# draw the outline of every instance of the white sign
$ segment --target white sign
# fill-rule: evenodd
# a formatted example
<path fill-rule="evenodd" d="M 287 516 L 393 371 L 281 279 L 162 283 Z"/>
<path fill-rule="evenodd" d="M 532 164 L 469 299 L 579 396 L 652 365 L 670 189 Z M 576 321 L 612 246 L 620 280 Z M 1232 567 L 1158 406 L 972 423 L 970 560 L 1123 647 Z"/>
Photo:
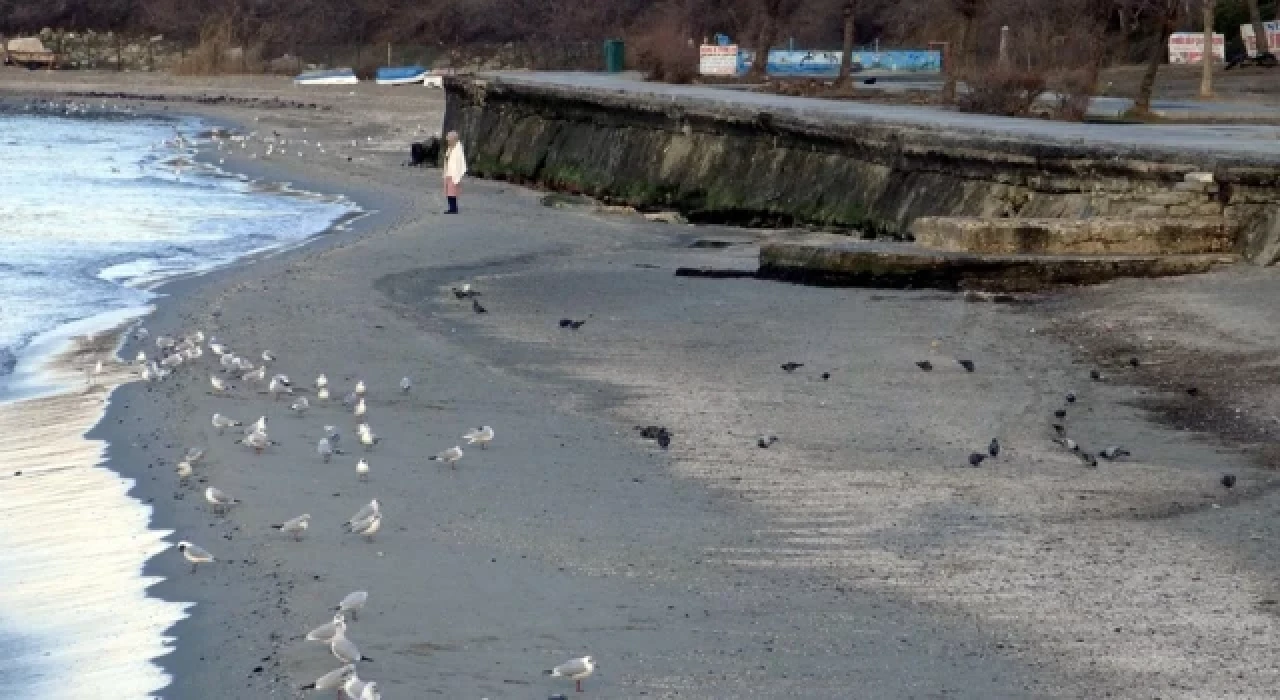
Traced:
<path fill-rule="evenodd" d="M 1178 32 L 1172 34 L 1169 39 L 1169 64 L 1202 64 L 1204 51 L 1204 35 L 1200 32 Z M 1213 55 L 1216 62 L 1225 62 L 1225 35 L 1214 33 Z"/>
<path fill-rule="evenodd" d="M 1280 21 L 1264 22 L 1264 28 L 1267 35 L 1267 41 L 1269 50 L 1273 53 L 1280 51 L 1280 46 L 1276 46 L 1280 41 Z M 1250 57 L 1257 57 L 1256 36 L 1252 24 L 1241 25 L 1241 36 L 1245 45 L 1246 51 Z"/>
<path fill-rule="evenodd" d="M 738 64 L 738 47 L 734 45 L 723 46 L 719 45 L 701 45 L 700 50 L 699 73 L 703 75 L 717 75 L 732 76 L 737 74 Z"/>

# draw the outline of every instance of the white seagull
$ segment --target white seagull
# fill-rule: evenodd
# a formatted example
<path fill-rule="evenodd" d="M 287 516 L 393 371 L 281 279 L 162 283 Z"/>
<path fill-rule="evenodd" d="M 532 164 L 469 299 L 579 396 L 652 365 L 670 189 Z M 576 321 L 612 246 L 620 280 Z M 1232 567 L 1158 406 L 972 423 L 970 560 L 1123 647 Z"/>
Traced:
<path fill-rule="evenodd" d="M 366 386 L 363 380 L 359 380 L 355 386 L 354 393 L 358 396 L 364 396 L 366 392 Z"/>
<path fill-rule="evenodd" d="M 491 427 L 486 425 L 466 433 L 462 437 L 468 441 L 468 444 L 479 444 L 481 449 L 485 449 L 486 445 L 493 440 L 495 435 L 494 431 Z"/>
<path fill-rule="evenodd" d="M 367 412 L 367 406 L 364 399 L 360 397 L 353 410 L 354 416 L 358 419 L 364 417 Z"/>
<path fill-rule="evenodd" d="M 220 435 L 224 432 L 226 428 L 230 427 L 241 426 L 241 422 L 233 420 L 218 413 L 214 413 L 212 419 L 212 425 L 217 428 Z"/>
<path fill-rule="evenodd" d="M 328 438 L 321 438 L 317 444 L 316 450 L 318 455 L 327 463 L 331 460 L 334 450 Z"/>
<path fill-rule="evenodd" d="M 251 449 L 260 454 L 268 447 L 272 444 L 265 431 L 253 430 L 245 435 L 245 437 L 240 441 L 242 445 Z"/>
<path fill-rule="evenodd" d="M 189 461 L 179 461 L 175 470 L 179 478 L 180 482 L 184 483 L 193 475 L 194 471 L 192 466 Z"/>
<path fill-rule="evenodd" d="M 400 388 L 403 393 L 409 393 L 412 388 L 412 383 L 411 379 L 407 376 L 402 378 L 400 384 Z"/>
<path fill-rule="evenodd" d="M 585 656 L 580 658 L 570 660 L 543 673 L 554 677 L 560 677 L 575 681 L 577 692 L 582 692 L 581 682 L 591 676 L 596 666 L 592 656 Z"/>
<path fill-rule="evenodd" d="M 372 659 L 363 655 L 353 641 L 347 638 L 344 631 L 338 630 L 330 641 L 330 647 L 331 651 L 336 658 L 346 664 L 351 664 L 360 661 L 372 661 Z"/>
<path fill-rule="evenodd" d="M 367 591 L 356 591 L 349 594 L 342 599 L 336 609 L 341 613 L 351 613 L 352 619 L 354 620 L 358 619 L 357 614 L 366 605 L 369 595 Z M 376 500 L 372 503 L 376 504 Z"/>
<path fill-rule="evenodd" d="M 291 404 L 290 409 L 300 415 L 305 413 L 310 407 L 309 400 L 305 397 L 300 397 Z"/>
<path fill-rule="evenodd" d="M 360 459 L 356 466 L 356 471 L 359 481 L 367 481 L 369 477 L 370 469 L 368 462 L 364 459 Z"/>
<path fill-rule="evenodd" d="M 348 664 L 344 666 L 329 672 L 325 674 L 309 684 L 302 686 L 302 689 L 329 690 L 341 689 L 349 678 L 353 677 L 357 671 L 353 664 Z"/>
<path fill-rule="evenodd" d="M 326 388 L 328 385 L 328 380 L 325 374 L 322 373 L 316 378 L 315 383 L 315 387 L 318 389 Z"/>
<path fill-rule="evenodd" d="M 271 379 L 268 386 L 268 392 L 272 394 L 273 400 L 278 399 L 280 394 L 292 394 L 293 390 L 277 376 Z"/>
<path fill-rule="evenodd" d="M 330 393 L 328 387 L 322 387 L 317 390 L 316 397 L 318 400 L 325 401 L 330 398 Z"/>
<path fill-rule="evenodd" d="M 284 533 L 293 535 L 295 540 L 300 540 L 302 535 L 309 527 L 310 514 L 304 514 L 278 524 L 274 524 L 270 527 L 280 530 Z"/>
<path fill-rule="evenodd" d="M 333 617 L 332 621 L 319 626 L 309 631 L 305 637 L 307 641 L 314 641 L 328 643 L 339 630 L 345 630 L 346 626 L 345 615 L 340 612 Z"/>
<path fill-rule="evenodd" d="M 374 499 L 364 506 L 344 524 L 344 528 L 348 530 L 352 529 L 358 524 L 366 521 L 374 515 L 380 513 L 380 504 L 377 499 Z"/>
<path fill-rule="evenodd" d="M 224 512 L 231 506 L 240 503 L 237 499 L 232 498 L 217 488 L 210 486 L 205 491 L 205 498 L 213 507 L 214 511 L 220 513 Z"/>
<path fill-rule="evenodd" d="M 215 375 L 210 375 L 210 382 L 213 388 L 214 392 L 223 392 L 227 390 L 228 386 L 224 380 Z"/>
<path fill-rule="evenodd" d="M 460 446 L 455 446 L 429 458 L 432 461 L 444 462 L 450 465 L 451 467 L 456 468 L 456 463 L 463 457 L 464 453 Z"/>
<path fill-rule="evenodd" d="M 201 460 L 205 454 L 205 450 L 198 448 L 189 448 L 184 457 L 185 461 L 194 464 Z"/>
<path fill-rule="evenodd" d="M 374 536 L 380 529 L 383 517 L 381 513 L 375 513 L 367 519 L 354 524 L 351 529 L 351 533 L 365 537 L 369 542 L 373 541 Z"/>
<path fill-rule="evenodd" d="M 192 565 L 192 574 L 200 564 L 211 563 L 215 561 L 214 557 L 206 550 L 198 546 L 186 541 L 179 541 L 178 548 Z"/>

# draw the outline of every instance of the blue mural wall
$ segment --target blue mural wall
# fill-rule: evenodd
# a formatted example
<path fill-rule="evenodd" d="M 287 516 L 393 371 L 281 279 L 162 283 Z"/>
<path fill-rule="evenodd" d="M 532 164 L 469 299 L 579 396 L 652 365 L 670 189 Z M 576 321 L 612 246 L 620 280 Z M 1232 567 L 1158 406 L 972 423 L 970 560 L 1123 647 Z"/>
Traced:
<path fill-rule="evenodd" d="M 788 77 L 837 77 L 842 56 L 840 51 L 775 50 L 769 52 L 767 71 L 769 75 Z M 934 50 L 890 50 L 886 51 L 855 51 L 852 56 L 855 66 L 860 65 L 862 70 L 940 73 L 942 68 L 941 52 Z M 754 60 L 754 50 L 741 49 L 738 56 L 738 69 L 740 74 L 746 73 Z"/>

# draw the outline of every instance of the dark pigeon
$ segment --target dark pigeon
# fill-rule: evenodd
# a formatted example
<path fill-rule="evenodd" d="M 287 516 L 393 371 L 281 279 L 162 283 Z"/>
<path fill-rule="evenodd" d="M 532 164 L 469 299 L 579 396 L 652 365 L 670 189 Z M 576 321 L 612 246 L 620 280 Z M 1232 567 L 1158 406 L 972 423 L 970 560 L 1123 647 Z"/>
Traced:
<path fill-rule="evenodd" d="M 966 371 L 971 373 L 975 371 L 976 368 L 974 362 L 970 360 L 960 359 L 962 360 L 958 360 L 959 363 Z"/>
<path fill-rule="evenodd" d="M 573 324 L 573 320 L 565 318 L 559 321 L 559 328 L 568 328 Z"/>
<path fill-rule="evenodd" d="M 920 369 L 927 372 L 932 371 L 933 367 L 932 362 L 925 360 L 927 361 L 920 361 L 915 363 Z"/>
<path fill-rule="evenodd" d="M 1131 456 L 1131 453 L 1127 450 L 1117 446 L 1109 446 L 1102 450 L 1099 455 L 1104 458 L 1110 460 Z"/>
<path fill-rule="evenodd" d="M 780 366 L 783 370 L 789 373 L 794 371 L 799 368 L 804 366 L 804 363 L 791 362 L 787 362 Z"/>
<path fill-rule="evenodd" d="M 581 328 L 586 323 L 585 319 L 580 321 L 570 321 L 569 328 L 573 330 L 577 330 Z"/>
<path fill-rule="evenodd" d="M 980 466 L 982 462 L 986 459 L 986 455 L 980 453 L 974 452 L 969 455 L 968 461 L 971 466 L 975 467 Z"/>
<path fill-rule="evenodd" d="M 1200 390 L 1196 387 L 1188 387 L 1185 392 L 1191 397 L 1198 397 L 1200 394 Z"/>
<path fill-rule="evenodd" d="M 1068 392 L 1065 397 L 1065 399 L 1068 404 L 1072 404 L 1076 402 L 1077 398 L 1076 394 L 1073 392 Z"/>
<path fill-rule="evenodd" d="M 998 457 L 1000 450 L 1000 445 L 997 438 L 993 438 L 990 443 L 988 449 L 988 454 L 993 458 Z"/>
<path fill-rule="evenodd" d="M 1065 436 L 1066 432 L 1065 426 L 1061 424 L 1053 424 L 1052 426 L 1056 433 L 1060 436 Z"/>
<path fill-rule="evenodd" d="M 757 446 L 762 449 L 767 449 L 778 441 L 778 437 L 771 435 L 767 436 L 760 436 L 757 441 Z"/>
<path fill-rule="evenodd" d="M 1066 409 L 1059 409 L 1054 411 L 1054 416 L 1059 419 L 1064 419 L 1066 416 Z"/>
<path fill-rule="evenodd" d="M 1079 455 L 1082 461 L 1086 463 L 1088 466 L 1097 468 L 1098 462 L 1096 458 L 1092 455 L 1086 452 L 1080 452 Z"/>
<path fill-rule="evenodd" d="M 1136 357 L 1130 357 L 1129 362 L 1130 366 L 1136 368 L 1140 366 L 1140 360 Z"/>
<path fill-rule="evenodd" d="M 664 428 L 657 434 L 657 442 L 660 447 L 665 450 L 668 449 L 671 443 L 671 434 Z"/>
<path fill-rule="evenodd" d="M 1237 480 L 1235 475 L 1227 473 L 1223 475 L 1220 482 L 1224 487 L 1228 489 L 1232 489 L 1235 485 Z"/>
<path fill-rule="evenodd" d="M 825 381 L 830 379 L 831 375 L 829 372 L 823 372 L 821 376 L 821 378 Z"/>
<path fill-rule="evenodd" d="M 1102 381 L 1102 374 L 1097 370 L 1095 369 L 1090 371 L 1090 378 L 1095 381 Z"/>
<path fill-rule="evenodd" d="M 479 301 L 473 298 L 472 301 L 472 307 L 476 314 L 482 314 L 487 313 L 487 309 L 479 303 Z"/>

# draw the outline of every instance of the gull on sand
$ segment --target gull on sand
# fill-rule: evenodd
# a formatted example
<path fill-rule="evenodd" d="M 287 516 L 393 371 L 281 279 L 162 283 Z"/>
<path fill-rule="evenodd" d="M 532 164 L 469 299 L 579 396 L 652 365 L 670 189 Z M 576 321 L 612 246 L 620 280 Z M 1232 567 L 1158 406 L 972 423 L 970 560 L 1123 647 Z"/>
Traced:
<path fill-rule="evenodd" d="M 222 392 L 227 390 L 228 386 L 224 380 L 215 375 L 210 375 L 210 382 L 212 387 L 215 392 Z"/>
<path fill-rule="evenodd" d="M 192 572 L 194 573 L 198 565 L 207 563 L 211 563 L 215 561 L 214 557 L 206 550 L 198 546 L 186 541 L 179 541 L 178 548 L 183 554 L 185 559 L 192 564 Z"/>
<path fill-rule="evenodd" d="M 333 690 L 342 688 L 346 681 L 356 673 L 356 667 L 352 664 L 348 664 L 344 666 L 329 672 L 321 676 L 311 683 L 301 687 L 301 689 L 308 690 L 312 689 L 319 690 Z"/>
<path fill-rule="evenodd" d="M 554 677 L 561 677 L 575 681 L 577 691 L 582 692 L 581 682 L 591 676 L 596 666 L 592 656 L 585 656 L 580 658 L 570 660 L 543 673 Z"/>
<path fill-rule="evenodd" d="M 407 376 L 402 378 L 400 382 L 400 388 L 403 393 L 408 393 L 412 388 L 412 380 Z"/>
<path fill-rule="evenodd" d="M 260 454 L 268 447 L 272 444 L 266 432 L 256 429 L 247 433 L 244 438 L 240 441 L 242 445 L 252 449 L 257 453 Z"/>
<path fill-rule="evenodd" d="M 346 664 L 356 663 L 360 661 L 372 661 L 374 660 L 363 655 L 358 648 L 356 644 L 346 637 L 344 630 L 338 630 L 331 639 L 330 644 L 331 651 L 336 658 Z"/>
<path fill-rule="evenodd" d="M 359 521 L 351 526 L 350 533 L 365 537 L 368 541 L 372 542 L 374 536 L 380 529 L 382 522 L 383 515 L 379 512 L 373 514 L 367 519 Z"/>
<path fill-rule="evenodd" d="M 454 467 L 459 460 L 463 457 L 464 453 L 460 446 L 455 446 L 429 458 L 432 461 L 444 462 Z"/>
<path fill-rule="evenodd" d="M 308 632 L 305 640 L 328 643 L 341 630 L 345 631 L 346 626 L 345 615 L 340 612 L 335 615 L 331 621 L 315 628 Z"/>
<path fill-rule="evenodd" d="M 355 591 L 345 596 L 336 608 L 339 612 L 346 613 L 351 613 L 353 620 L 357 619 L 357 613 L 364 608 L 368 600 L 369 595 L 367 591 Z M 372 504 L 376 504 L 375 500 Z"/>
<path fill-rule="evenodd" d="M 367 412 L 367 406 L 364 399 L 360 398 L 357 402 L 353 410 L 354 416 L 357 418 L 361 418 L 365 416 Z"/>
<path fill-rule="evenodd" d="M 291 404 L 290 409 L 296 413 L 301 414 L 305 413 L 310 407 L 310 403 L 306 397 L 300 397 Z"/>
<path fill-rule="evenodd" d="M 237 499 L 232 498 L 217 488 L 210 486 L 205 491 L 205 498 L 207 502 L 211 504 L 216 512 L 223 512 L 231 506 L 240 503 Z"/>
<path fill-rule="evenodd" d="M 314 384 L 317 389 L 324 388 L 328 386 L 328 379 L 326 375 L 322 373 L 316 379 Z"/>
<path fill-rule="evenodd" d="M 316 450 L 318 455 L 327 463 L 331 460 L 334 450 L 328 438 L 321 438 L 317 444 Z"/>
<path fill-rule="evenodd" d="M 212 423 L 213 427 L 217 428 L 220 435 L 224 432 L 226 428 L 230 427 L 241 426 L 241 422 L 232 419 L 224 416 L 218 413 L 214 413 L 212 419 Z"/>
<path fill-rule="evenodd" d="M 181 482 L 184 482 L 192 476 L 194 472 L 193 468 L 189 461 L 184 460 L 178 463 L 175 470 Z"/>
<path fill-rule="evenodd" d="M 360 481 L 367 481 L 370 473 L 370 467 L 368 463 L 365 459 L 360 459 L 356 466 L 356 472 Z"/>
<path fill-rule="evenodd" d="M 309 527 L 310 514 L 304 514 L 277 524 L 273 524 L 271 527 L 293 536 L 295 540 L 300 540 L 302 535 Z"/>
<path fill-rule="evenodd" d="M 469 444 L 479 444 L 483 450 L 488 443 L 492 441 L 495 435 L 494 431 L 491 427 L 486 425 L 468 432 L 462 436 Z"/>

